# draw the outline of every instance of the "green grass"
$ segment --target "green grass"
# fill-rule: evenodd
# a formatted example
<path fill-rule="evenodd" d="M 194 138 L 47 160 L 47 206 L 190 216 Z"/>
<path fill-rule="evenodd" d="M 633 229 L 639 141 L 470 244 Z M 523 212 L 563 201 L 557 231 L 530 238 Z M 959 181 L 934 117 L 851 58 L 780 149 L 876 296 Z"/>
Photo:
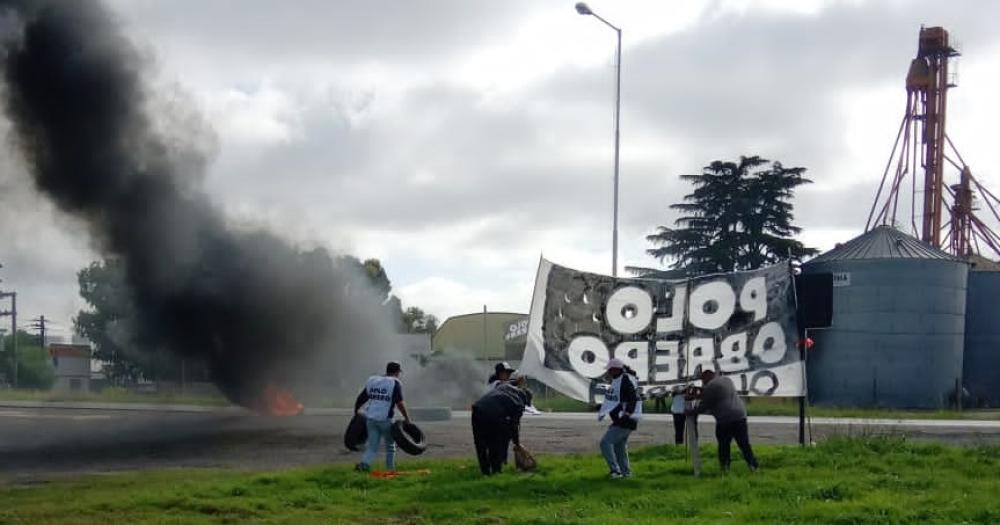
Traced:
<path fill-rule="evenodd" d="M 758 446 L 762 470 L 752 475 L 742 463 L 734 464 L 733 473 L 723 477 L 715 463 L 714 447 L 702 447 L 706 470 L 700 478 L 693 478 L 683 448 L 664 446 L 633 451 L 634 479 L 613 481 L 606 479 L 606 469 L 598 455 L 541 457 L 539 473 L 528 475 L 510 472 L 484 479 L 470 460 L 418 461 L 404 457 L 404 469 L 429 468 L 431 475 L 379 480 L 352 472 L 348 466 L 260 473 L 201 470 L 179 470 L 91 476 L 53 481 L 44 485 L 0 487 L 0 522 L 13 524 L 200 523 L 499 524 L 581 524 L 728 523 L 848 524 L 1000 523 L 1000 447 L 954 448 L 931 444 L 916 444 L 893 438 L 837 438 L 813 448 Z"/>
<path fill-rule="evenodd" d="M 225 406 L 230 404 L 222 395 L 172 395 L 152 393 L 139 393 L 120 388 L 109 387 L 99 392 L 63 392 L 19 389 L 15 390 L 0 390 L 0 401 L 57 401 L 80 402 L 123 403 L 174 404 L 208 406 Z"/>

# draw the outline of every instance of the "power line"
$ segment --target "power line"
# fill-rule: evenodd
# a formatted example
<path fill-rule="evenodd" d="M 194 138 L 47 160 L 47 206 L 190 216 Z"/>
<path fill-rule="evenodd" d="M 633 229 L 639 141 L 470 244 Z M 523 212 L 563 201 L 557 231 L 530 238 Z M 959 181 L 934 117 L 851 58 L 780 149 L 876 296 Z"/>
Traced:
<path fill-rule="evenodd" d="M 41 315 L 40 317 L 32 320 L 31 327 L 39 331 L 40 337 L 40 343 L 42 348 L 45 349 L 45 344 L 46 324 L 51 321 L 46 319 L 44 315 Z"/>

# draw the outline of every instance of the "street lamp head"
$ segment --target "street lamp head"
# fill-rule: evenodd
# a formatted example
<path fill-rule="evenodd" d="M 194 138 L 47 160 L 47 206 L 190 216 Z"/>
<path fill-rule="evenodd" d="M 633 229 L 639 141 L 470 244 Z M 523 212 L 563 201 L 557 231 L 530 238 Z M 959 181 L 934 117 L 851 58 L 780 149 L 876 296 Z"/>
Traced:
<path fill-rule="evenodd" d="M 579 2 L 575 4 L 576 11 L 581 15 L 592 15 L 593 13 L 587 4 L 583 2 Z"/>

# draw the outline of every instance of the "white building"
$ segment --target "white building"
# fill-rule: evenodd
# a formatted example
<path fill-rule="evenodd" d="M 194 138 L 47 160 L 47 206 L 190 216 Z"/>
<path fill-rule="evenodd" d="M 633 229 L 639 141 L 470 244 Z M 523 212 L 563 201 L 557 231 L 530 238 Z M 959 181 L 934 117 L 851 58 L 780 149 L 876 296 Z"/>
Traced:
<path fill-rule="evenodd" d="M 54 390 L 61 391 L 85 392 L 90 390 L 91 364 L 91 349 L 89 345 L 79 344 L 49 344 L 48 350 L 53 366 L 55 377 Z"/>

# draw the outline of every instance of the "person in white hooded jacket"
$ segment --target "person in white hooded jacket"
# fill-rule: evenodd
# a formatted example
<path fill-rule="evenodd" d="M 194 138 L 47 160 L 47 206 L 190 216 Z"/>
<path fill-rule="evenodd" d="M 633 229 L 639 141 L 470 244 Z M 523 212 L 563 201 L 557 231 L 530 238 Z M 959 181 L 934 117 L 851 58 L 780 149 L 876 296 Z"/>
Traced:
<path fill-rule="evenodd" d="M 642 404 L 639 398 L 637 378 L 627 372 L 623 360 L 614 358 L 609 361 L 607 366 L 608 374 L 612 381 L 610 387 L 606 393 L 598 415 L 598 421 L 610 416 L 612 423 L 600 442 L 600 449 L 610 469 L 609 477 L 615 479 L 632 476 L 628 453 L 627 441 L 630 435 L 636 428 L 642 413 Z"/>

